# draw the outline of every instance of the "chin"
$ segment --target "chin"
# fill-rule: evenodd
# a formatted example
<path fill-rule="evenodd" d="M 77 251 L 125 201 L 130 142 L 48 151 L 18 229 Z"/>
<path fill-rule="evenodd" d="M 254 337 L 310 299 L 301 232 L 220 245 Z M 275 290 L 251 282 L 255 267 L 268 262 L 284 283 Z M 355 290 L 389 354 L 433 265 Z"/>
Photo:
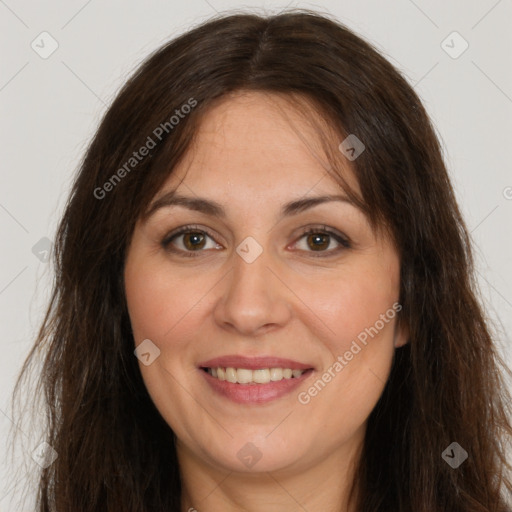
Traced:
<path fill-rule="evenodd" d="M 222 468 L 227 471 L 241 473 L 256 473 L 284 471 L 301 466 L 307 458 L 307 454 L 298 451 L 297 447 L 304 443 L 291 440 L 288 436 L 286 442 L 284 437 L 277 436 L 271 441 L 267 436 L 268 432 L 259 436 L 236 436 L 213 448 L 212 446 L 204 447 L 204 453 L 212 465 Z"/>

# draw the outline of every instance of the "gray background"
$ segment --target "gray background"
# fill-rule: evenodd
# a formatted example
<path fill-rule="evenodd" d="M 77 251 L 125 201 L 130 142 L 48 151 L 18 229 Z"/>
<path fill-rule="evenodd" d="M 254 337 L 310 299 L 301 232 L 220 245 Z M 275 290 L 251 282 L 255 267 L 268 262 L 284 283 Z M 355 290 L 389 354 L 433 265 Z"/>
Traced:
<path fill-rule="evenodd" d="M 286 6 L 311 8 L 330 13 L 376 45 L 407 77 L 423 100 L 439 132 L 459 201 L 476 247 L 478 278 L 488 316 L 497 322 L 496 339 L 509 365 L 512 361 L 510 335 L 512 324 L 512 176 L 509 152 L 512 142 L 512 70 L 510 58 L 512 47 L 512 0 L 453 1 L 397 0 L 386 2 L 375 0 L 325 0 L 319 3 L 266 1 L 248 4 L 225 0 L 190 0 L 187 4 L 159 1 L 66 1 L 28 2 L 0 0 L 0 33 L 2 53 L 0 84 L 2 159 L 0 178 L 0 232 L 2 236 L 0 275 L 1 354 L 0 363 L 0 435 L 4 440 L 12 424 L 10 398 L 15 378 L 36 334 L 49 294 L 51 267 L 44 260 L 66 197 L 74 170 L 102 115 L 122 83 L 141 60 L 162 43 L 219 11 L 248 7 L 258 12 L 274 13 Z M 0 512 L 32 510 L 29 475 L 37 466 L 29 455 L 43 438 L 31 430 L 20 433 L 28 447 L 19 455 L 29 459 L 24 471 L 13 473 L 10 462 L 4 462 L 7 443 L 0 443 Z M 27 501 L 23 507 L 17 500 L 26 491 Z M 47 57 L 52 45 L 58 44 L 56 51 Z"/>

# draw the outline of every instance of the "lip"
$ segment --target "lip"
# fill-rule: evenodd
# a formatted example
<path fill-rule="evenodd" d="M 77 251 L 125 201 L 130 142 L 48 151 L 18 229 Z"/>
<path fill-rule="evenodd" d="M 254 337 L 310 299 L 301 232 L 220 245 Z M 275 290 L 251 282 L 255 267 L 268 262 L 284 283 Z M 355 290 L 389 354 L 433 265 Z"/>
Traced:
<path fill-rule="evenodd" d="M 265 356 L 249 357 L 237 355 L 229 355 L 215 358 L 200 363 L 198 368 L 214 368 L 221 367 L 225 368 L 229 367 L 236 368 L 241 368 L 253 370 L 268 368 L 285 368 L 301 370 L 315 369 L 312 365 L 303 363 L 289 359 L 271 356 Z"/>
<path fill-rule="evenodd" d="M 307 379 L 316 372 L 309 367 L 300 377 L 296 378 L 285 379 L 275 382 L 272 381 L 266 384 L 250 384 L 231 383 L 227 381 L 221 381 L 200 368 L 199 371 L 212 390 L 217 394 L 238 404 L 254 405 L 267 403 L 289 394 L 302 384 Z M 252 359 L 253 364 L 260 364 L 255 369 L 261 368 L 261 363 L 257 363 Z M 211 360 L 216 363 L 218 360 Z M 281 362 L 286 360 L 279 359 Z M 210 361 L 206 362 L 210 365 Z"/>

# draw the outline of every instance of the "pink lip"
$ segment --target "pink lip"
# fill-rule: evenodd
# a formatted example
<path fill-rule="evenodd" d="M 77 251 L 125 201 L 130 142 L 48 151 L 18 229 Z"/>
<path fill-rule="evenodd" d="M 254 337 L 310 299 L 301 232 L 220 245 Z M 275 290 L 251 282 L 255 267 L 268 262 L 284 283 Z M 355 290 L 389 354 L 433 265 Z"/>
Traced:
<path fill-rule="evenodd" d="M 197 365 L 201 368 L 215 368 L 219 367 L 226 368 L 228 367 L 249 369 L 253 370 L 267 368 L 286 368 L 303 370 L 314 369 L 311 365 L 306 364 L 291 360 L 282 358 L 261 356 L 257 357 L 248 357 L 236 355 L 229 355 L 208 360 Z"/>
<path fill-rule="evenodd" d="M 221 381 L 203 370 L 199 371 L 214 391 L 222 396 L 227 398 L 236 403 L 243 404 L 261 404 L 266 403 L 281 397 L 290 393 L 304 382 L 314 371 L 310 369 L 297 378 L 284 379 L 276 382 L 270 382 L 266 384 L 258 384 L 254 383 L 248 384 L 231 383 L 227 381 Z M 270 367 L 282 367 L 281 363 Z M 251 369 L 246 366 L 238 366 L 238 368 L 246 368 Z M 211 360 L 216 363 L 217 360 Z M 285 366 L 287 369 L 291 366 Z M 210 364 L 210 360 L 206 363 Z"/>

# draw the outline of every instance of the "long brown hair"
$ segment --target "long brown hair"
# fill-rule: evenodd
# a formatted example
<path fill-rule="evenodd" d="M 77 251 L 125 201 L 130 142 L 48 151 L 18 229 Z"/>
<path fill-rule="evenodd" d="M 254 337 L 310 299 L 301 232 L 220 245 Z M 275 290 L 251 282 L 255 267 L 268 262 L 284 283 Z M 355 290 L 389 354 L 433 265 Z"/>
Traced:
<path fill-rule="evenodd" d="M 497 353 L 479 303 L 469 236 L 455 199 L 435 132 L 421 103 L 411 86 L 374 48 L 337 21 L 303 9 L 270 16 L 243 14 L 216 17 L 171 41 L 149 57 L 123 87 L 105 115 L 82 162 L 56 236 L 54 258 L 56 273 L 52 299 L 42 328 L 17 380 L 15 395 L 39 352 L 45 356 L 38 383 L 44 394 L 48 426 L 46 439 L 59 457 L 40 473 L 38 512 L 179 511 L 181 490 L 174 435 L 151 401 L 140 374 L 124 294 L 123 265 L 135 223 L 188 148 L 200 122 L 215 100 L 239 90 L 262 91 L 306 99 L 341 137 L 354 133 L 365 144 L 365 152 L 352 163 L 361 188 L 365 210 L 374 225 L 387 227 L 401 257 L 401 320 L 409 327 L 410 343 L 396 350 L 391 374 L 380 400 L 369 417 L 363 453 L 356 475 L 360 490 L 359 512 L 505 512 L 505 493 L 512 493 L 512 484 L 505 452 L 511 437 L 510 398 L 503 377 L 508 371 Z M 455 470 L 441 456 L 450 443 L 457 442 L 468 454 L 468 459 Z M 326 148 L 335 170 L 340 150 Z M 147 156 L 131 160 L 141 146 L 150 147 Z M 187 103 L 178 122 L 169 120 Z"/>

